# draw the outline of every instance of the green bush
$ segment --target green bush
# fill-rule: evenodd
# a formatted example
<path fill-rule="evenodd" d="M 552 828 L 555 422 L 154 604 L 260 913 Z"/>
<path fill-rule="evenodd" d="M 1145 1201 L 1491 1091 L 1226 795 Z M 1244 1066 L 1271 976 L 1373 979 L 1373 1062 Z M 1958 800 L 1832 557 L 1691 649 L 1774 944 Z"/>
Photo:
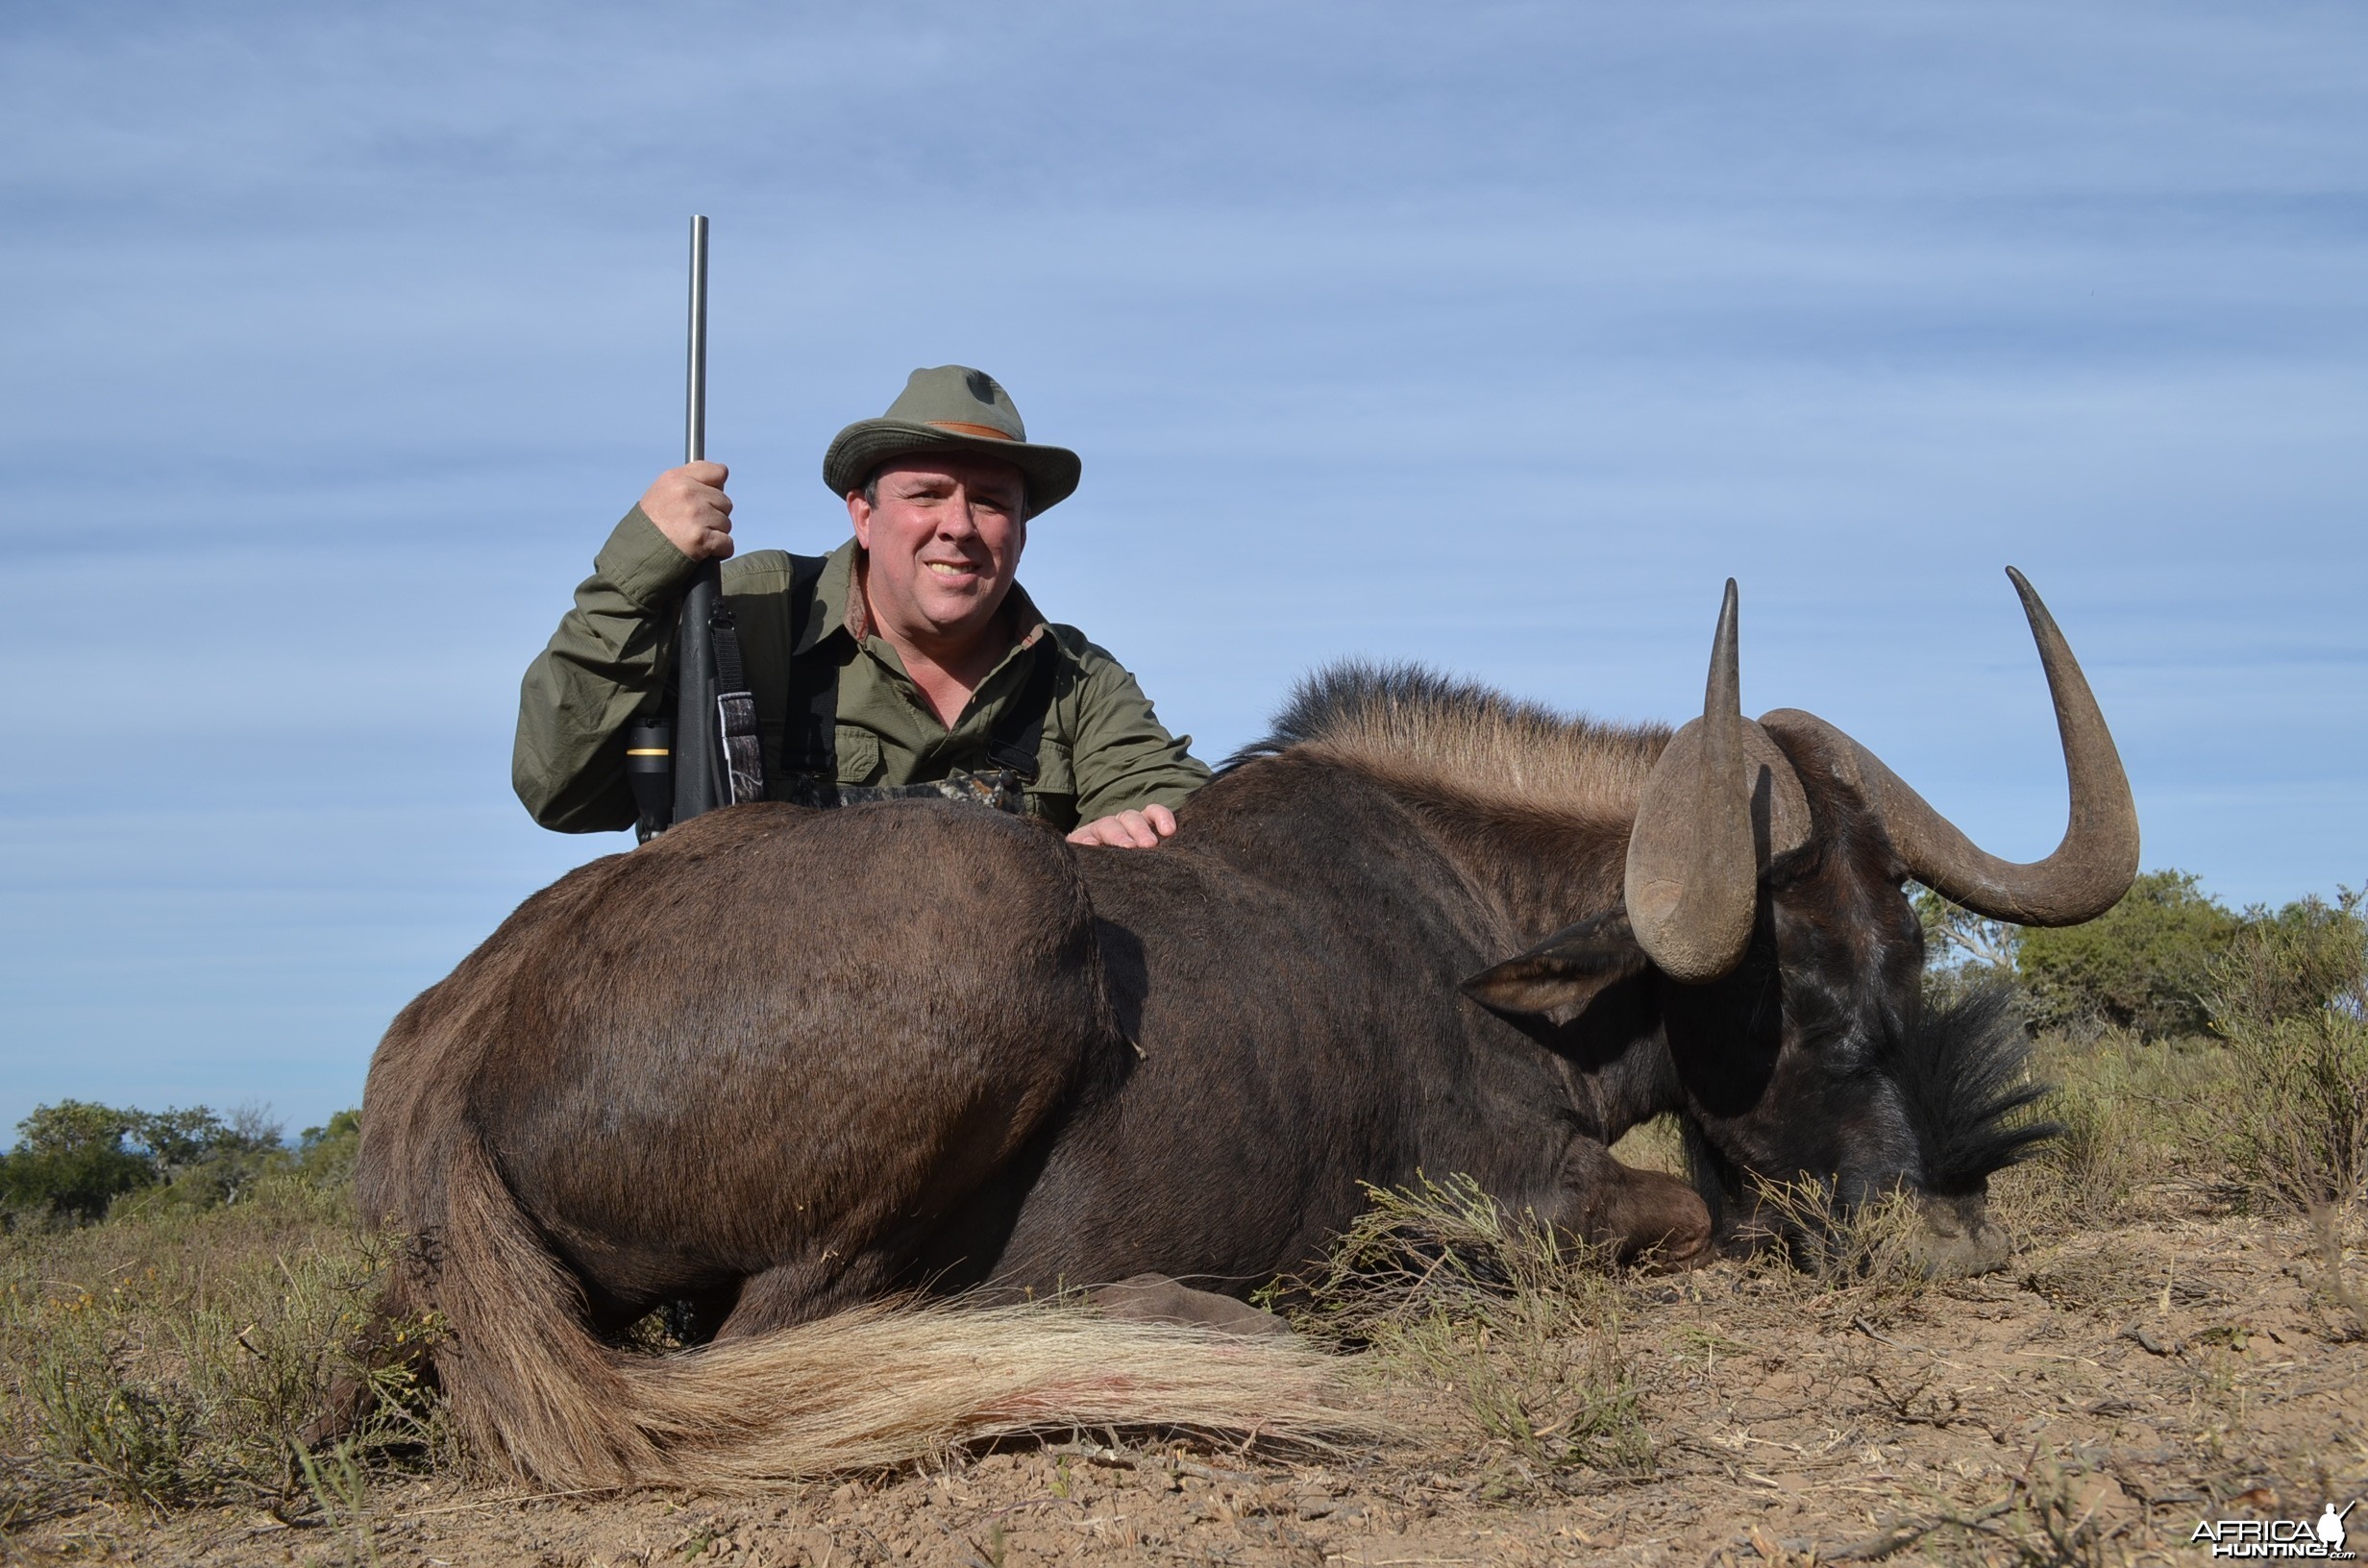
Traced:
<path fill-rule="evenodd" d="M 297 1173 L 307 1181 L 323 1188 L 351 1186 L 359 1146 L 360 1125 L 358 1110 L 349 1109 L 333 1114 L 325 1126 L 306 1128 L 301 1135 L 295 1157 Z"/>
<path fill-rule="evenodd" d="M 350 1183 L 358 1139 L 358 1114 L 340 1111 L 325 1127 L 308 1128 L 296 1149 L 285 1147 L 280 1128 L 259 1110 L 241 1109 L 225 1119 L 204 1106 L 155 1113 L 69 1099 L 37 1109 L 20 1124 L 16 1149 L 0 1157 L 0 1228 L 69 1226 L 95 1222 L 123 1203 L 150 1212 L 170 1208 L 202 1210 L 242 1201 L 265 1176 L 284 1173 L 325 1186 Z"/>
<path fill-rule="evenodd" d="M 1981 917 L 1920 886 L 1912 895 L 1926 943 L 1928 995 L 1943 998 L 1965 987 L 2005 976 L 2018 988 L 2032 1025 L 2088 1039 L 2117 1029 L 2155 1041 L 2210 1034 L 2236 1017 L 2255 1021 L 2300 1017 L 2342 996 L 2357 971 L 2368 929 L 2352 895 L 2333 905 L 2310 895 L 2273 912 L 2259 905 L 2236 914 L 2199 889 L 2193 873 L 2165 869 L 2142 874 L 2113 910 L 2084 925 L 2055 929 L 2024 928 Z"/>
<path fill-rule="evenodd" d="M 2211 969 L 2209 994 L 2214 1024 L 2226 1041 L 2237 1087 L 2225 1107 L 2239 1170 L 2258 1191 L 2303 1210 L 2344 1210 L 2368 1193 L 2368 924 L 2360 916 L 2361 894 L 2345 890 L 2334 907 L 2313 898 L 2288 905 L 2275 916 L 2257 912 Z"/>
<path fill-rule="evenodd" d="M 2150 1040 L 2203 1033 L 2210 1021 L 2205 997 L 2214 965 L 2246 922 L 2197 887 L 2194 873 L 2166 870 L 2142 874 L 2120 902 L 2094 921 L 2073 927 L 2026 929 L 2014 946 L 2013 968 L 2035 1023 L 2087 1034 L 2107 1026 L 2129 1029 Z"/>
<path fill-rule="evenodd" d="M 14 1224 L 28 1220 L 86 1223 L 102 1218 L 115 1198 L 155 1183 L 159 1179 L 155 1163 L 145 1150 L 129 1149 L 125 1142 L 145 1118 L 142 1114 L 72 1099 L 38 1108 L 19 1124 L 17 1148 L 0 1159 L 0 1207 Z"/>
<path fill-rule="evenodd" d="M 2213 1023 L 2224 1034 L 2247 1025 L 2306 1017 L 2332 1004 L 2357 1015 L 2362 1007 L 2362 969 L 2368 963 L 2368 923 L 2359 913 L 2361 894 L 2343 889 L 2333 906 L 2313 895 L 2286 905 L 2274 914 L 2258 908 L 2248 911 L 2238 933 L 2210 969 L 2209 988 Z"/>

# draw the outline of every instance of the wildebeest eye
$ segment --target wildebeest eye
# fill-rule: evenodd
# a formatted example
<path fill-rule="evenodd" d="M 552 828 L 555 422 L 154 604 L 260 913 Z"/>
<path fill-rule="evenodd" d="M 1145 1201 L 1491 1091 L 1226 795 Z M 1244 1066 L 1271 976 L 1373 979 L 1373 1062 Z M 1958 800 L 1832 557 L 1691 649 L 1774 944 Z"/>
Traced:
<path fill-rule="evenodd" d="M 1540 1015 L 1558 1008 L 1580 1006 L 1614 982 L 1642 971 L 1648 962 L 1623 912 L 1613 912 L 1561 929 L 1532 948 L 1464 981 L 1461 988 L 1468 997 L 1496 1012 Z"/>

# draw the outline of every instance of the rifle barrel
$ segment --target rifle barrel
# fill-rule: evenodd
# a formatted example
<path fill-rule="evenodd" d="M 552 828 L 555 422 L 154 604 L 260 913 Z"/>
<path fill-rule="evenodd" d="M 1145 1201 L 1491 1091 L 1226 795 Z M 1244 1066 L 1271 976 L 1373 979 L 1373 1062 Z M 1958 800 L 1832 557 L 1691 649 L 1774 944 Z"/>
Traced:
<path fill-rule="evenodd" d="M 720 587 L 720 565 L 711 559 L 701 565 L 684 599 L 678 638 L 674 823 L 680 822 L 724 803 L 720 796 L 722 741 L 717 725 L 714 660 L 710 637 L 710 619 Z M 708 219 L 703 215 L 691 218 L 685 444 L 685 462 L 704 459 Z"/>
<path fill-rule="evenodd" d="M 689 282 L 685 462 L 704 460 L 708 219 L 703 215 L 691 218 Z"/>

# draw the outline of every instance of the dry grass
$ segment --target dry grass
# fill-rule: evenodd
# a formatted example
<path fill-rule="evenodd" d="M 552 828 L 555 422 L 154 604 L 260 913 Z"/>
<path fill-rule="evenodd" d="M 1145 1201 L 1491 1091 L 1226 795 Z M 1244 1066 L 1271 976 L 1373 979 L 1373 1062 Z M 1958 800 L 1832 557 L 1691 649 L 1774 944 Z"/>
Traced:
<path fill-rule="evenodd" d="M 2325 1208 L 2347 1214 L 2368 1195 L 2368 1021 L 2329 1008 L 2304 1017 L 2232 1028 L 2226 1047 L 2235 1085 L 2220 1117 L 2235 1166 L 2257 1191 L 2301 1213 Z"/>
<path fill-rule="evenodd" d="M 747 1497 L 729 1485 L 530 1505 L 474 1482 L 450 1450 L 344 1447 L 212 1492 L 243 1506 L 236 1519 L 185 1500 L 143 1526 L 101 1469 L 62 1466 L 38 1442 L 43 1415 L 13 1399 L 17 1458 L 0 1473 L 0 1499 L 19 1499 L 37 1462 L 39 1493 L 11 1527 L 31 1550 L 231 1563 L 414 1561 L 719 1561 L 734 1568 L 884 1562 L 1556 1560 L 1629 1545 L 1620 1561 L 1756 1565 L 1878 1558 L 1992 1564 L 2105 1563 L 2176 1553 L 2194 1518 L 2274 1491 L 2293 1508 L 2363 1482 L 2356 1412 L 2364 1346 L 2314 1328 L 2302 1304 L 2303 1230 L 2215 1207 L 2214 1189 L 2176 1174 L 2130 1184 L 2130 1208 L 2090 1218 L 2051 1198 L 2014 1278 L 1934 1284 L 1886 1274 L 1875 1220 L 1798 1263 L 1776 1256 L 1678 1275 L 1625 1274 L 1560 1244 L 1454 1180 L 1386 1195 L 1295 1308 L 1330 1345 L 1362 1349 L 1343 1369 L 1401 1420 L 1409 1440 L 1296 1457 L 1110 1436 L 950 1451 L 925 1465 Z M 310 1199 L 193 1231 L 137 1225 L 37 1241 L 55 1279 L 103 1282 L 129 1261 L 206 1258 L 213 1283 L 244 1278 L 234 1317 L 287 1295 L 286 1316 L 247 1335 L 265 1351 L 338 1326 L 278 1273 L 369 1262 L 366 1250 L 342 1251 L 342 1207 Z M 118 1342 L 167 1337 L 199 1298 L 154 1290 L 121 1312 Z M 184 1425 L 183 1471 L 221 1475 L 223 1405 Z M 40 1347 L 14 1328 L 5 1344 L 12 1392 Z M 204 1351 L 262 1366 L 232 1335 Z M 331 1299 L 353 1303 L 354 1273 L 331 1273 Z M 2019 1174 L 2042 1189 L 2065 1178 L 2044 1165 Z M 12 1284 L 32 1273 L 22 1250 L 8 1256 Z M 131 1384 L 135 1358 L 105 1363 Z M 271 1531 L 274 1507 L 303 1528 Z"/>
<path fill-rule="evenodd" d="M 1496 1490 L 1587 1473 L 1633 1474 L 1650 1468 L 1654 1454 L 1622 1344 L 1622 1307 L 1616 1276 L 1601 1257 L 1528 1214 L 1509 1214 L 1466 1175 L 1397 1190 L 1371 1189 L 1372 1207 L 1344 1237 L 1324 1269 L 1276 1294 L 1297 1328 L 1319 1343 L 1360 1351 L 1365 1374 L 1384 1384 L 1413 1379 L 1447 1390 L 1469 1426 L 1507 1464 Z"/>
<path fill-rule="evenodd" d="M 2055 1089 L 2034 1111 L 2065 1129 L 2041 1157 L 1993 1182 L 1993 1213 L 2024 1237 L 2141 1221 L 2200 1205 L 2208 1212 L 2301 1216 L 2315 1236 L 2318 1292 L 2335 1320 L 2368 1334 L 2368 1311 L 2356 1256 L 2368 1219 L 2368 951 L 2329 938 L 2347 928 L 2331 920 L 2317 928 L 2264 924 L 2239 940 L 2214 972 L 2210 1003 L 2216 1035 L 2150 1042 L 2128 1031 L 2109 1030 L 2087 1041 L 2050 1031 L 2038 1039 L 2032 1071 Z M 2350 919 L 2358 898 L 2347 894 L 2339 914 Z M 2295 1009 L 2291 998 L 2333 996 Z"/>
<path fill-rule="evenodd" d="M 2050 1030 L 2036 1040 L 2030 1071 L 2053 1090 L 2031 1113 L 2063 1129 L 2034 1160 L 1993 1181 L 1993 1214 L 2014 1231 L 2067 1224 L 2105 1224 L 2126 1213 L 2149 1212 L 2149 1195 L 2173 1183 L 2228 1195 L 2229 1165 L 2214 1131 L 2227 1101 L 2237 1091 L 2229 1054 L 2209 1039 L 2148 1041 L 2130 1030 L 2106 1029 L 2085 1040 Z"/>
<path fill-rule="evenodd" d="M 432 1403 L 403 1371 L 368 1370 L 348 1358 L 375 1300 L 390 1248 L 358 1230 L 344 1193 L 273 1176 L 241 1204 L 204 1212 L 162 1206 L 85 1230 L 11 1235 L 0 1247 L 0 1386 L 7 1392 L 7 1480 L 0 1483 L 0 1517 L 18 1526 L 101 1501 L 152 1517 L 207 1504 L 256 1507 L 282 1520 L 361 1507 L 362 1477 L 376 1469 L 456 1461 Z M 311 1453 L 303 1436 L 339 1377 L 372 1378 L 381 1396 L 377 1412 L 329 1452 Z M 396 1327 L 408 1337 L 435 1332 L 432 1323 Z"/>
<path fill-rule="evenodd" d="M 1744 1266 L 1754 1277 L 1801 1297 L 1849 1291 L 1860 1306 L 1860 1315 L 1871 1321 L 1889 1322 L 1904 1306 L 1922 1297 L 1933 1284 L 1917 1201 L 1902 1193 L 1852 1208 L 1839 1203 L 1832 1184 L 1809 1178 L 1795 1183 L 1755 1182 L 1756 1222 L 1770 1243 L 1754 1253 Z"/>
<path fill-rule="evenodd" d="M 0 1383 L 8 1411 L 0 1467 L 0 1528 L 12 1531 L 99 1506 L 153 1519 L 222 1506 L 368 1537 L 378 1489 L 427 1474 L 478 1475 L 456 1439 L 445 1406 L 396 1358 L 361 1353 L 366 1339 L 416 1342 L 443 1331 L 435 1320 L 388 1325 L 372 1321 L 394 1244 L 359 1232 L 345 1192 L 275 1177 L 247 1202 L 218 1210 L 137 1209 L 94 1228 L 0 1237 Z M 986 1311 L 951 1305 L 852 1312 L 774 1337 L 686 1352 L 621 1356 L 628 1385 L 668 1418 L 672 1480 L 715 1490 L 887 1468 L 982 1440 L 1140 1425 L 1149 1411 L 1170 1431 L 1218 1433 L 1277 1450 L 1389 1436 L 1377 1415 L 1343 1407 L 1337 1362 L 1306 1347 L 1103 1319 L 1072 1303 Z M 333 1384 L 357 1378 L 375 1385 L 375 1409 L 335 1443 L 308 1443 L 307 1429 L 329 1406 Z"/>

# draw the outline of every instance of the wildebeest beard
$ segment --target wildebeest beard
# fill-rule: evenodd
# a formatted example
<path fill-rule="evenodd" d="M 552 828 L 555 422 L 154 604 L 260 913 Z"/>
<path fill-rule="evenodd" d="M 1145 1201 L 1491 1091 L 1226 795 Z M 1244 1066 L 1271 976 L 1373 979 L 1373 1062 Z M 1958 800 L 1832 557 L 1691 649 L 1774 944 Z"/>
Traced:
<path fill-rule="evenodd" d="M 1989 1177 L 2038 1153 L 2062 1128 L 2032 1111 L 2050 1090 L 2030 1072 L 2031 1037 L 2016 992 L 2004 979 L 1972 985 L 1927 1001 L 1904 1039 L 1881 1052 L 1878 1069 L 1897 1086 L 1898 1095 L 1884 1108 L 1891 1120 L 1886 1143 L 1916 1150 L 1918 1178 L 1896 1183 L 1901 1189 L 1921 1194 L 1942 1213 L 1970 1211 L 1978 1220 Z M 1700 1122 L 1690 1117 L 1681 1124 L 1688 1175 L 1707 1206 L 1719 1237 L 1731 1244 L 1782 1238 L 1798 1245 L 1817 1238 L 1787 1233 L 1761 1209 L 1751 1177 L 1705 1136 Z M 1865 1182 L 1856 1188 L 1859 1202 L 1885 1195 L 1881 1182 Z"/>
<path fill-rule="evenodd" d="M 436 1246 L 398 1279 L 393 1311 L 443 1313 L 458 1359 L 439 1363 L 462 1426 L 529 1471 L 564 1483 L 667 1475 L 687 1388 L 733 1358 L 625 1379 L 601 1342 L 664 1300 L 700 1298 L 726 1340 L 749 1340 L 899 1292 L 1045 1295 L 1157 1273 L 1238 1296 L 1312 1261 L 1361 1211 L 1368 1191 L 1461 1172 L 1504 1206 L 1628 1256 L 1686 1264 L 1711 1246 L 1713 1213 L 1688 1182 L 1614 1161 L 1608 1147 L 1635 1124 L 1672 1112 L 1690 1129 L 1720 1207 L 1753 1179 L 1830 1181 L 1847 1204 L 1904 1189 L 1933 1206 L 1937 1264 L 1987 1267 L 2000 1250 L 1980 1211 L 1983 1177 L 2030 1144 L 1999 1016 L 1921 1015 L 1922 935 L 1901 889 L 1909 875 L 1990 917 L 2054 924 L 2088 918 L 2120 897 L 2136 866 L 2135 816 L 2103 720 L 2045 611 L 2019 579 L 2063 730 L 2074 824 L 2055 855 L 2022 868 L 1985 856 L 1852 739 L 1802 712 L 1741 720 L 1731 584 L 1702 717 L 1679 730 L 1568 719 L 1416 669 L 1339 668 L 1303 687 L 1276 729 L 1184 805 L 1176 837 L 1153 852 L 1083 848 L 1005 813 L 921 799 L 820 810 L 758 803 L 707 814 L 545 889 L 391 1026 L 369 1073 L 358 1180 L 365 1212 Z"/>

